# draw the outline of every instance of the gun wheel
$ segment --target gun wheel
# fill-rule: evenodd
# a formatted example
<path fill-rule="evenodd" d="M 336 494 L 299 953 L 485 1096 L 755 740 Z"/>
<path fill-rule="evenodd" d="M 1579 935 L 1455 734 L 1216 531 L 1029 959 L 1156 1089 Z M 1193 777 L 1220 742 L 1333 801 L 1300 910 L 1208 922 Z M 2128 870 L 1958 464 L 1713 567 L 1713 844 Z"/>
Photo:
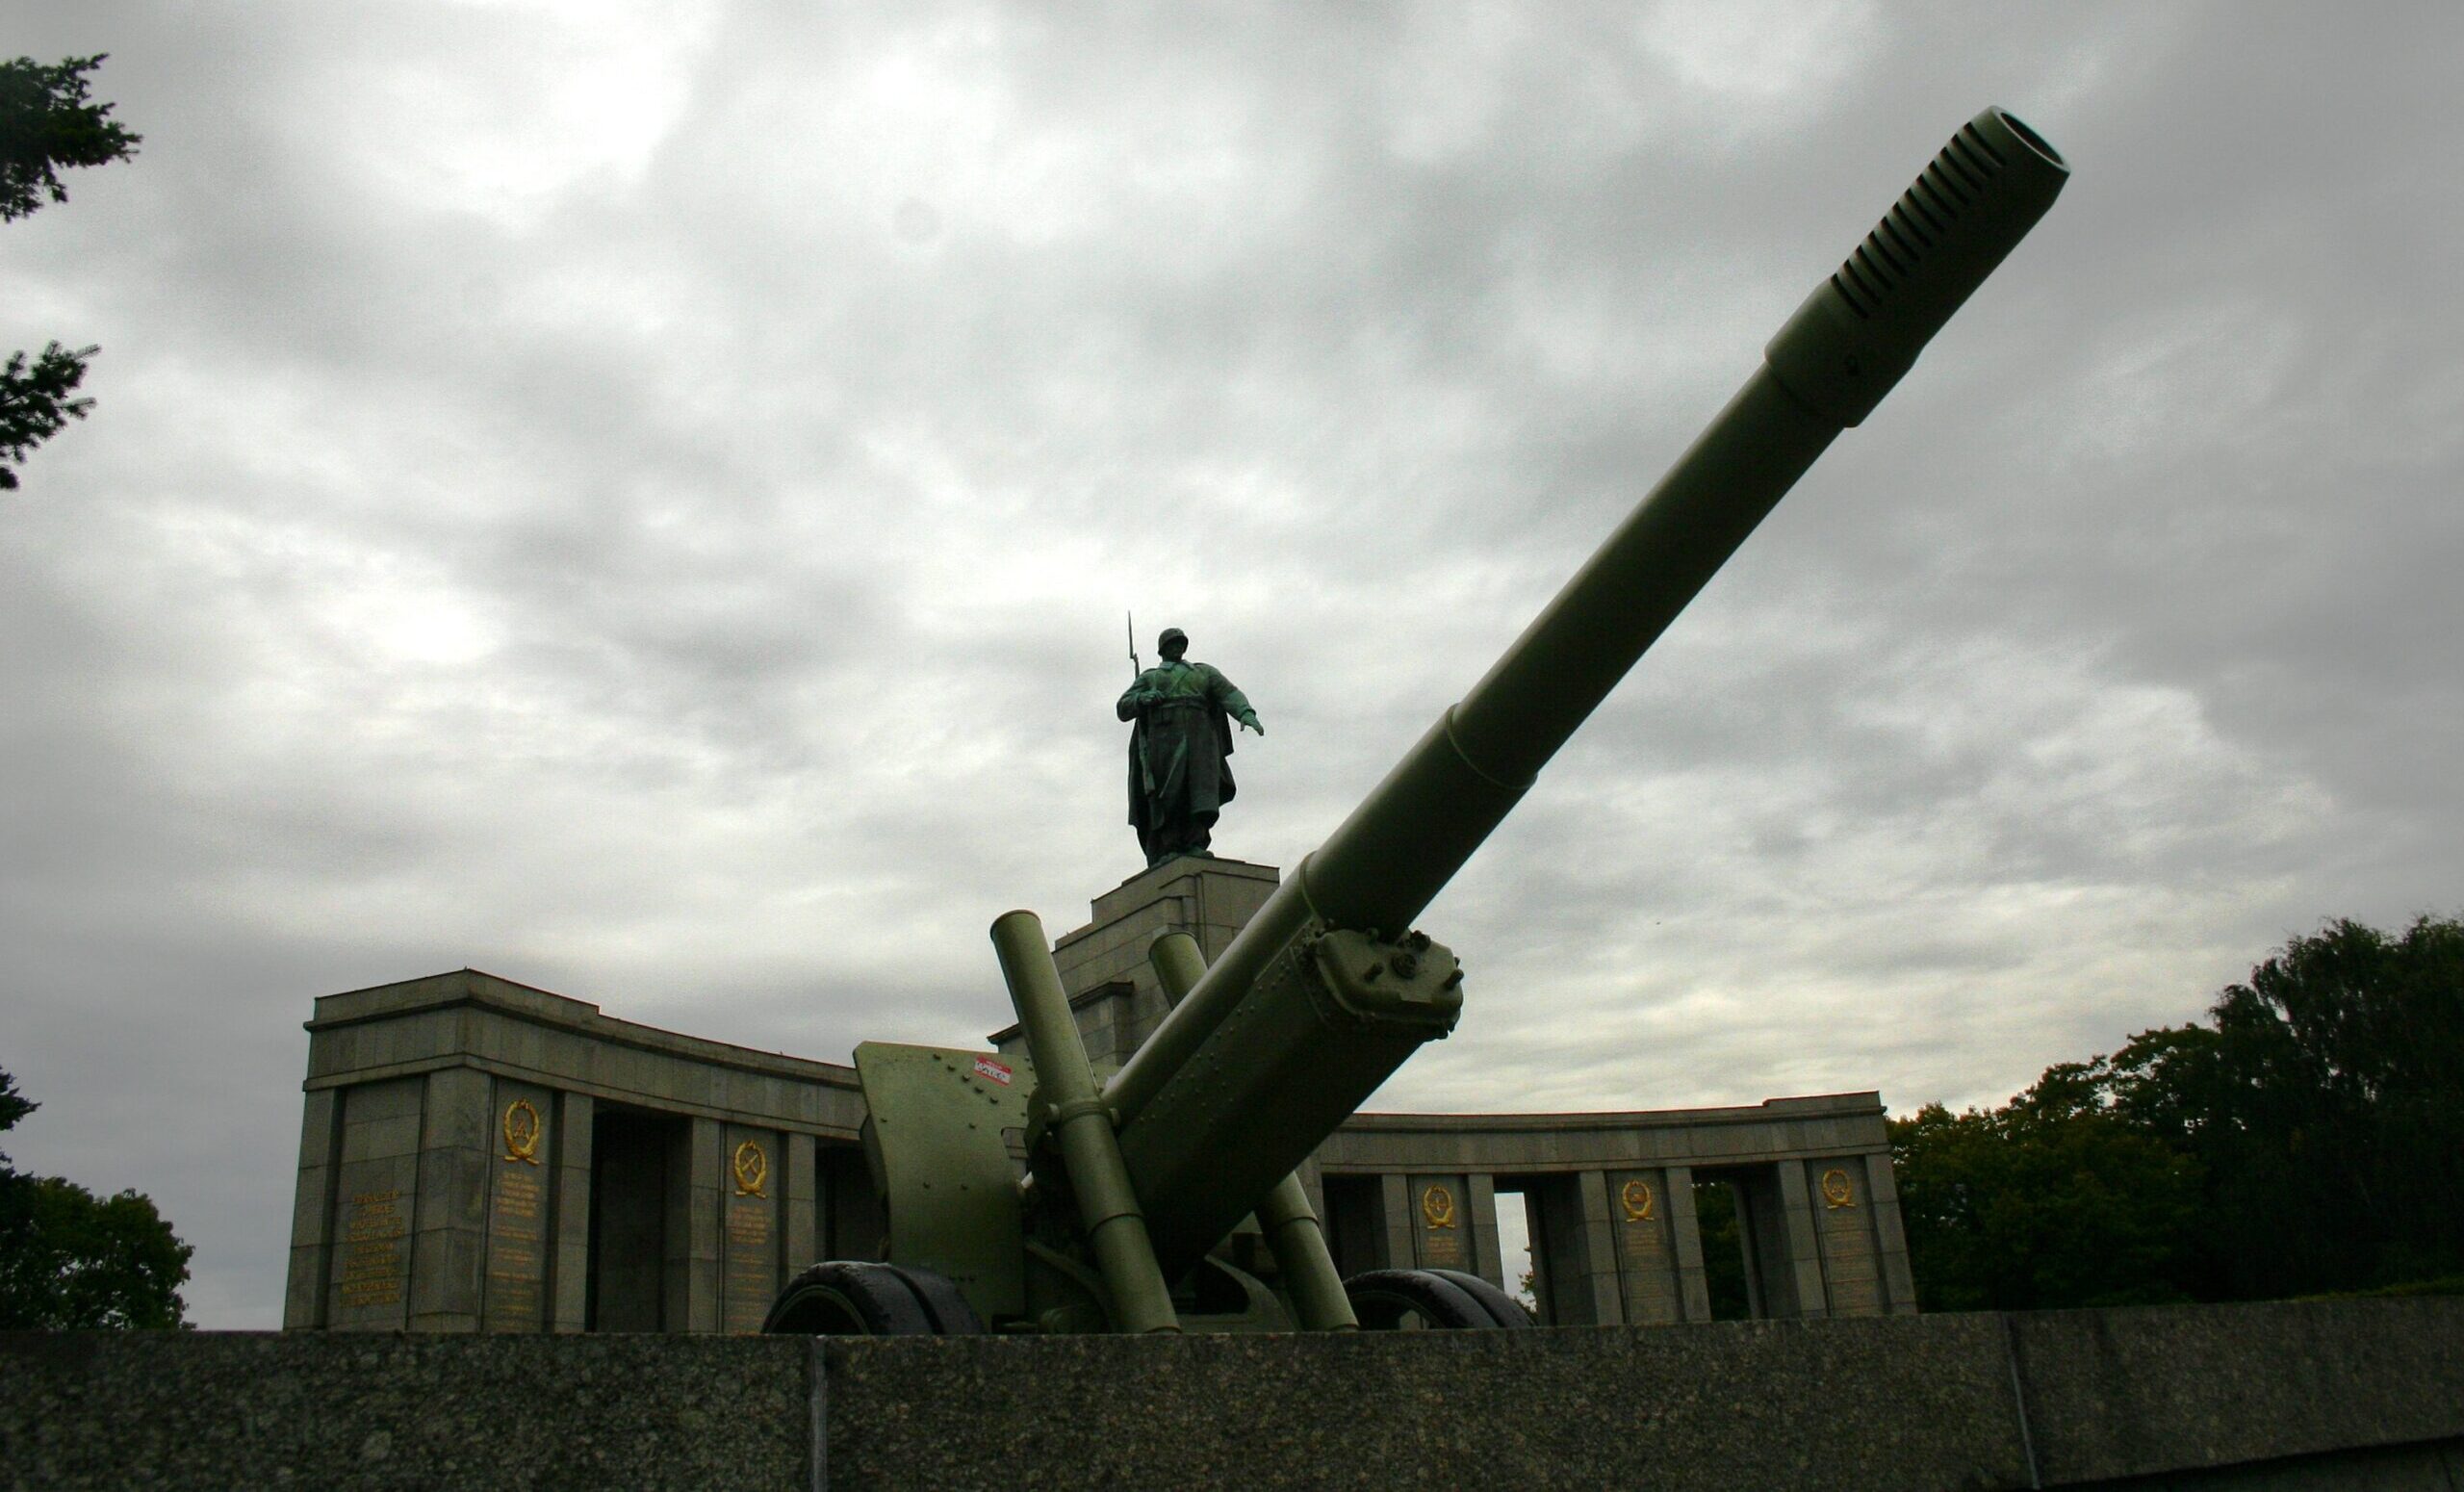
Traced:
<path fill-rule="evenodd" d="M 808 1267 L 786 1285 L 778 1295 L 760 1329 L 769 1334 L 834 1335 L 980 1335 L 983 1325 L 952 1281 L 933 1272 L 870 1261 L 828 1261 Z"/>
<path fill-rule="evenodd" d="M 1455 1271 L 1428 1270 L 1381 1270 L 1363 1273 L 1344 1282 L 1346 1291 L 1363 1330 L 1478 1329 L 1527 1328 L 1532 1325 L 1529 1315 L 1501 1290 L 1477 1276 Z"/>
<path fill-rule="evenodd" d="M 1522 1302 L 1483 1277 L 1465 1272 L 1444 1269 L 1431 1269 L 1424 1272 L 1451 1283 L 1475 1299 L 1488 1313 L 1498 1327 L 1507 1329 L 1527 1329 L 1535 1325 L 1532 1316 Z"/>

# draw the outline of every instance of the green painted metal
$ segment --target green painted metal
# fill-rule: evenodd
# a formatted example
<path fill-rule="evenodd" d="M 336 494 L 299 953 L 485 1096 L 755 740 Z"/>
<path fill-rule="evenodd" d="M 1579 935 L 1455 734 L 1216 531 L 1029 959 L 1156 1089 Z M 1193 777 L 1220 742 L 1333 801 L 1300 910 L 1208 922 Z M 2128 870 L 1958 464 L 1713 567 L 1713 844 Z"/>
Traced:
<path fill-rule="evenodd" d="M 1296 1172 L 1276 1183 L 1255 1214 L 1277 1266 L 1280 1281 L 1304 1330 L 1356 1330 L 1360 1327 L 1318 1218 Z M 1203 951 L 1194 937 L 1178 932 L 1162 936 L 1149 947 L 1149 959 L 1168 1001 L 1177 1002 L 1205 973 Z"/>
<path fill-rule="evenodd" d="M 1025 1309 L 1024 1250 L 1017 1198 L 1018 1154 L 1028 1120 L 1026 1101 L 1038 1079 L 1032 1064 L 963 1050 L 870 1042 L 858 1045 L 854 1055 L 869 1116 L 865 1134 L 873 1173 L 884 1194 L 888 1222 L 887 1257 L 898 1264 L 932 1270 L 952 1279 L 984 1320 L 1016 1316 Z"/>
<path fill-rule="evenodd" d="M 1040 1078 L 1035 1099 L 1054 1136 L 1082 1224 L 1118 1328 L 1133 1332 L 1180 1332 L 1168 1286 L 1149 1242 L 1144 1220 L 1118 1150 L 1109 1110 L 1103 1105 L 1040 919 L 1033 913 L 1013 910 L 994 921 L 989 934 Z"/>
<path fill-rule="evenodd" d="M 1145 1205 L 1148 1230 L 1168 1277 L 1194 1264 L 1247 1214 L 1415 1050 L 1450 1030 L 1462 1006 L 1459 975 L 1450 952 L 1416 934 L 1391 943 L 1355 930 L 1324 928 L 1321 923 L 1288 945 L 1170 1087 L 1155 1098 L 1138 1126 L 1120 1130 L 1121 1152 Z"/>
<path fill-rule="evenodd" d="M 1842 429 L 1862 420 L 1930 339 L 2052 204 L 2068 167 L 2037 134 L 1991 108 L 1963 127 L 1835 273 L 1818 287 L 1766 347 L 1764 361 L 1706 431 L 1488 671 L 1282 887 L 1106 1088 L 1127 1161 L 1168 1272 L 1225 1212 L 1237 1221 L 1426 1038 L 1444 1035 L 1452 1020 L 1387 1030 L 1330 1054 L 1314 1026 L 1315 949 L 1341 933 L 1397 939 L 1514 806 L 1549 759 Z"/>

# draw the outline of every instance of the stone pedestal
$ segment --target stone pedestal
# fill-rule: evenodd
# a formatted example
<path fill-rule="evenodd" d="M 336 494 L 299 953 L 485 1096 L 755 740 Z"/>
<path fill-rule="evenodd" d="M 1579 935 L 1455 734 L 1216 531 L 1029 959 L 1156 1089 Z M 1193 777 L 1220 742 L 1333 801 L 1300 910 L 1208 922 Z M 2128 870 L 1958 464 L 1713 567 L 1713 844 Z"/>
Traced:
<path fill-rule="evenodd" d="M 1218 957 L 1279 885 L 1278 867 L 1224 859 L 1180 858 L 1150 868 L 1091 902 L 1092 920 L 1057 939 L 1054 956 L 1091 1060 L 1100 1066 L 1120 1065 L 1160 1022 L 1167 1007 L 1146 952 L 1156 938 L 1174 930 L 1194 936 L 1210 961 Z M 1014 1025 L 988 1038 L 1003 1052 L 1024 1051 L 1023 1036 Z"/>

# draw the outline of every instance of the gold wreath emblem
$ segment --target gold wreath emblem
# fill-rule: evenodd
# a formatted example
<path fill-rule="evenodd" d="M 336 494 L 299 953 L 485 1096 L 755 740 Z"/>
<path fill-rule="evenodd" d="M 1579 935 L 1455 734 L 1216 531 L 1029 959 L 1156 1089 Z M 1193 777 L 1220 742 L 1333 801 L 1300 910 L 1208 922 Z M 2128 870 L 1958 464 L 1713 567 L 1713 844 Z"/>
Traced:
<path fill-rule="evenodd" d="M 732 1156 L 732 1169 L 736 1185 L 735 1196 L 766 1197 L 765 1186 L 768 1168 L 766 1153 L 757 1142 L 749 1139 L 737 1146 Z"/>
<path fill-rule="evenodd" d="M 541 1164 L 535 1154 L 541 1134 L 541 1121 L 537 1111 L 527 1099 L 516 1098 L 506 1108 L 502 1116 L 501 1128 L 505 1150 L 502 1160 L 506 1162 L 525 1162 L 535 1166 Z"/>
<path fill-rule="evenodd" d="M 1421 1206 L 1428 1230 L 1450 1229 L 1456 1226 L 1456 1203 L 1452 1193 L 1446 1186 L 1433 1184 L 1425 1189 L 1422 1197 Z"/>
<path fill-rule="evenodd" d="M 1654 1220 L 1655 1194 L 1649 1183 L 1638 1177 L 1628 1180 L 1621 1189 L 1620 1198 L 1628 1222 Z"/>
<path fill-rule="evenodd" d="M 1843 1169 L 1834 1168 L 1824 1171 L 1819 1184 L 1828 1209 L 1840 1209 L 1855 1205 L 1854 1195 L 1849 1175 Z"/>

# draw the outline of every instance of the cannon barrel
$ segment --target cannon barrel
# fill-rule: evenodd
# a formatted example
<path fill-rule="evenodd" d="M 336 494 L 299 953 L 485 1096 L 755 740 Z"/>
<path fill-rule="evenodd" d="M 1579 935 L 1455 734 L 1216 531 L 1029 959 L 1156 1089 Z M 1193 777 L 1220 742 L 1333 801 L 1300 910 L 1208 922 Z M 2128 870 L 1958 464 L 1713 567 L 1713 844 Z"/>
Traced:
<path fill-rule="evenodd" d="M 1521 798 L 1543 766 L 1841 430 L 1861 422 L 1931 338 L 2051 205 L 2069 173 L 2058 152 L 2015 117 L 1991 108 L 1962 127 L 1840 268 L 1816 288 L 1767 346 L 1761 366 L 1659 482 L 1466 695 L 1431 728 L 1316 852 L 1310 854 L 1105 1089 L 1126 1164 L 1168 1277 L 1189 1265 L 1263 1198 L 1423 1041 L 1448 1034 L 1460 999 L 1454 982 L 1321 987 L 1382 973 L 1376 963 Z M 1406 948 L 1394 966 L 1419 964 Z"/>

